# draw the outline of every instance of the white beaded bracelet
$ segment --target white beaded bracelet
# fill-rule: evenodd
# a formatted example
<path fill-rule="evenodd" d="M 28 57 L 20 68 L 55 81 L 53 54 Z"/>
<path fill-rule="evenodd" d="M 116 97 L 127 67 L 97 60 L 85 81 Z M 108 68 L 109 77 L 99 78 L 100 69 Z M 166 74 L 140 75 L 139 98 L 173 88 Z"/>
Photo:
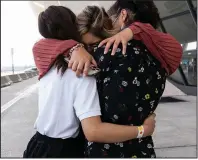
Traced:
<path fill-rule="evenodd" d="M 85 46 L 81 43 L 78 43 L 78 44 L 71 48 L 69 52 L 69 55 L 71 55 L 71 53 L 75 50 L 79 48 L 83 48 Z"/>

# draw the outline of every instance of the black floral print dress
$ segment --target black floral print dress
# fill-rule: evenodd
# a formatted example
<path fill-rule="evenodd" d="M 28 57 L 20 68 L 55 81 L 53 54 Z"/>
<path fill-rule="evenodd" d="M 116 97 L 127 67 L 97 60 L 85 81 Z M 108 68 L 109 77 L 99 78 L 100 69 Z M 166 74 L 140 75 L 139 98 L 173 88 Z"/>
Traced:
<path fill-rule="evenodd" d="M 111 56 L 110 53 L 104 55 L 104 47 L 99 48 L 95 48 L 94 58 L 95 58 L 101 71 L 97 76 L 97 83 L 102 113 L 102 121 L 122 125 L 141 125 L 150 114 L 154 112 L 164 91 L 166 79 L 166 73 L 159 62 L 154 58 L 141 41 L 133 40 L 128 43 L 126 55 L 122 55 L 121 45 L 117 50 L 115 56 Z M 120 143 L 112 143 L 108 144 L 91 142 L 86 142 L 85 153 L 86 157 L 95 158 L 155 158 L 154 144 L 151 136 L 139 139 L 134 139 Z M 110 48 L 109 52 L 111 52 Z"/>

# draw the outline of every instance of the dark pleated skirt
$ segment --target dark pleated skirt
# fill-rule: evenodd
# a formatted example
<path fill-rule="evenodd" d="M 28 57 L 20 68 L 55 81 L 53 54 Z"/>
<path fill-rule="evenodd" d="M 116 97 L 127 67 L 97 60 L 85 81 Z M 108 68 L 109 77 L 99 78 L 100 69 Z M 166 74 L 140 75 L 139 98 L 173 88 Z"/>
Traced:
<path fill-rule="evenodd" d="M 41 135 L 38 131 L 31 139 L 28 144 L 27 147 L 28 148 L 24 151 L 23 158 L 84 158 L 84 137 L 80 135 L 76 138 L 61 139 L 57 138 L 51 138 L 44 135 Z"/>

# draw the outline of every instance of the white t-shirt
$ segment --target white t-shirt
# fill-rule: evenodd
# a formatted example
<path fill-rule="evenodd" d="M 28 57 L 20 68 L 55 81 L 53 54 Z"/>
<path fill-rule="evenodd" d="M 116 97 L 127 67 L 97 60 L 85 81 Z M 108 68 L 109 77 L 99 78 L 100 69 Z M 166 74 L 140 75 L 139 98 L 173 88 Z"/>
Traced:
<path fill-rule="evenodd" d="M 86 118 L 101 115 L 99 100 L 96 84 L 96 81 L 94 77 L 82 77 L 78 78 L 73 70 L 67 69 L 63 76 L 59 73 L 58 74 L 56 68 L 52 68 L 39 82 L 39 111 L 37 119 L 35 123 L 35 127 L 38 132 L 49 137 L 57 138 L 61 138 L 63 139 L 72 137 L 73 138 L 77 137 L 79 131 L 79 127 L 80 121 Z"/>

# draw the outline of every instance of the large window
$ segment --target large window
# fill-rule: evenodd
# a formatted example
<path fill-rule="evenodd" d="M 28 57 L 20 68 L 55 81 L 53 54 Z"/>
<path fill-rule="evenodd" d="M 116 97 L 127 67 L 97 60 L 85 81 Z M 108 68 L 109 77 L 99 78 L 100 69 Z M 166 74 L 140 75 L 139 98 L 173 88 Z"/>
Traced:
<path fill-rule="evenodd" d="M 197 33 L 197 26 L 190 12 L 189 13 L 189 8 L 186 1 L 157 1 L 155 2 L 160 12 L 160 15 L 163 20 L 163 24 L 166 31 L 172 35 L 180 42 L 182 47 L 183 47 L 183 54 L 181 64 L 180 63 L 181 68 L 176 71 L 170 78 L 171 78 L 179 83 L 184 84 L 186 84 L 185 79 L 187 80 L 187 85 L 193 85 L 197 86 Z M 193 4 L 196 9 L 197 3 L 197 1 L 192 1 Z"/>
<path fill-rule="evenodd" d="M 197 41 L 193 42 L 187 43 L 185 49 L 184 47 L 184 51 L 182 59 L 181 65 L 188 80 L 189 84 L 193 85 L 197 85 Z"/>
<path fill-rule="evenodd" d="M 15 71 L 20 71 L 24 69 L 28 66 L 30 66 L 34 65 L 34 62 L 32 52 L 32 47 L 35 42 L 38 38 L 40 38 L 37 27 L 37 19 L 31 9 L 28 2 L 26 1 L 2 1 L 1 4 L 1 31 L 2 35 L 1 36 L 1 47 L 2 45 L 1 52 L 1 67 L 2 71 L 11 71 L 12 69 L 12 63 L 13 63 Z M 13 62 L 12 60 L 13 57 Z"/>

